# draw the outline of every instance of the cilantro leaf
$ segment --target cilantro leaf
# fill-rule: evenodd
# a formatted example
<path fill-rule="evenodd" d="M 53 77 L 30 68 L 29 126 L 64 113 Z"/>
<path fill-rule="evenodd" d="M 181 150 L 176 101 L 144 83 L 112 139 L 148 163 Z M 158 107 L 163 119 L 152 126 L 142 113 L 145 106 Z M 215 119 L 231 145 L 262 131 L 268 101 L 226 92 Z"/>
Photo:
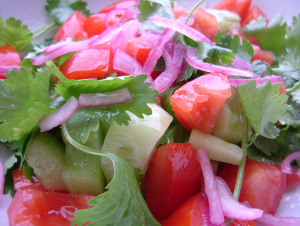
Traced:
<path fill-rule="evenodd" d="M 38 72 L 33 76 L 32 71 L 22 67 L 19 72 L 14 69 L 6 74 L 7 80 L 0 81 L 0 140 L 4 142 L 9 141 L 18 140 L 30 133 L 37 124 L 41 117 L 47 114 L 50 114 L 56 110 L 49 107 L 51 101 L 49 94 L 50 74 L 49 70 L 45 69 Z"/>
<path fill-rule="evenodd" d="M 118 105 L 112 106 L 105 108 L 98 108 L 88 109 L 88 108 L 79 110 L 92 117 L 102 118 L 108 122 L 114 120 L 119 124 L 123 124 L 127 125 L 130 118 L 126 111 L 129 111 L 141 118 L 143 118 L 143 114 L 148 115 L 152 114 L 151 108 L 147 106 L 147 103 L 156 103 L 157 101 L 156 97 L 158 94 L 157 90 L 150 88 L 149 89 L 150 83 L 144 83 L 147 76 L 143 74 L 132 78 L 130 77 L 125 77 L 109 78 L 102 80 L 89 79 L 85 80 L 69 80 L 59 81 L 59 82 L 56 88 L 56 92 L 67 100 L 72 96 L 78 98 L 81 93 L 103 93 L 112 92 L 123 88 L 127 88 L 131 94 L 134 99 L 130 102 L 125 103 Z"/>
<path fill-rule="evenodd" d="M 298 17 L 293 17 L 292 26 L 290 26 L 287 28 L 286 39 L 286 47 L 288 52 L 287 56 L 290 62 L 291 60 L 292 64 L 298 68 L 300 67 L 299 65 L 300 63 L 300 15 L 299 13 Z"/>
<path fill-rule="evenodd" d="M 33 35 L 25 25 L 22 26 L 22 22 L 21 21 L 11 17 L 11 18 L 7 19 L 5 24 L 1 16 L 0 17 L 0 46 L 2 46 L 6 44 L 9 44 L 13 46 L 17 51 L 22 52 L 31 51 L 32 49 L 32 41 L 34 40 Z"/>
<path fill-rule="evenodd" d="M 149 17 L 153 16 L 157 16 L 164 17 L 170 19 L 175 19 L 172 9 L 171 1 L 169 0 L 140 0 L 140 4 L 138 6 L 140 12 L 137 16 L 137 17 L 141 23 L 145 23 L 141 30 L 143 31 L 149 29 L 160 31 L 162 31 L 164 28 L 160 26 L 155 25 L 152 21 L 149 20 Z"/>
<path fill-rule="evenodd" d="M 233 38 L 228 34 L 227 34 L 223 31 L 218 31 L 216 35 L 214 37 L 215 44 L 221 47 L 227 48 L 231 50 L 235 53 L 235 56 L 240 58 L 248 62 L 251 62 L 252 59 L 254 54 L 254 51 L 251 44 L 244 38 L 243 38 L 242 43 L 241 45 L 240 37 L 237 35 L 236 34 Z"/>
<path fill-rule="evenodd" d="M 75 11 L 79 11 L 84 15 L 89 17 L 90 13 L 86 8 L 87 3 L 83 1 L 79 0 L 47 0 L 47 4 L 45 7 L 49 17 L 52 18 L 57 25 L 62 25 Z"/>
<path fill-rule="evenodd" d="M 279 130 L 275 124 L 284 113 L 286 112 L 287 105 L 283 103 L 287 100 L 287 96 L 283 94 L 279 95 L 280 92 L 279 89 L 281 85 L 277 84 L 271 85 L 270 81 L 265 82 L 257 88 L 255 80 L 248 83 L 243 83 L 238 89 L 238 93 L 243 111 L 244 111 L 253 128 L 257 135 L 263 136 L 267 138 L 273 139 L 277 137 L 279 133 Z"/>
<path fill-rule="evenodd" d="M 282 19 L 283 19 L 282 15 L 277 15 L 272 21 L 271 20 L 267 26 L 266 18 L 259 17 L 256 21 L 252 20 L 247 26 L 242 29 L 243 33 L 247 36 L 255 37 L 257 40 L 260 47 L 265 50 L 270 51 L 279 56 L 283 54 L 286 54 L 285 41 L 286 30 L 287 24 L 285 23 L 282 24 Z"/>

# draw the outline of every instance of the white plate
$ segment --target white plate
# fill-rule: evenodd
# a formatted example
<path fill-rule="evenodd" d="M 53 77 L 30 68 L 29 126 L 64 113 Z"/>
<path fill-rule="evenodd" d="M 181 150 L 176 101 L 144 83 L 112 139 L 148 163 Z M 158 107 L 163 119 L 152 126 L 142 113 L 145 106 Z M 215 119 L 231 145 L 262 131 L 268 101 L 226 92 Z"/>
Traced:
<path fill-rule="evenodd" d="M 46 0 L 9 0 L 0 0 L 0 14 L 4 20 L 9 17 L 14 17 L 22 20 L 24 24 L 28 25 L 29 29 L 32 31 L 44 25 L 52 23 L 51 21 L 47 16 L 44 7 Z M 298 0 L 285 0 L 284 2 L 279 0 L 253 0 L 253 4 L 257 4 L 264 12 L 269 19 L 272 19 L 275 15 L 279 13 L 284 15 L 284 21 L 291 22 L 293 17 L 300 13 L 300 5 Z M 300 183 L 288 187 L 283 197 L 282 201 L 278 210 L 277 215 L 284 216 L 295 216 L 300 217 Z M 8 223 L 6 211 L 12 198 L 5 194 L 0 201 L 0 225 L 3 226 L 9 225 Z M 95 13 L 108 4 L 115 1 L 91 0 L 87 0 L 90 11 Z M 179 4 L 185 7 L 190 8 L 198 0 L 178 0 Z M 221 1 L 222 0 L 207 0 L 203 5 L 208 7 L 212 6 Z M 6 155 L 3 147 L 0 146 L 0 158 L 3 159 Z"/>

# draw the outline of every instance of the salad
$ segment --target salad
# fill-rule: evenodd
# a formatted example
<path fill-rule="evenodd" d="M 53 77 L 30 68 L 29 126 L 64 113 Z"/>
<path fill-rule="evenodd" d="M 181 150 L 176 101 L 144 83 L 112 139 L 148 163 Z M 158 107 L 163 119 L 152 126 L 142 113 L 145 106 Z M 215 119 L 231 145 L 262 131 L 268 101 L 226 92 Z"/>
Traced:
<path fill-rule="evenodd" d="M 113 3 L 93 14 L 86 7 L 86 3 L 80 0 L 68 1 L 47 1 L 45 9 L 52 23 L 33 32 L 15 18 L 0 19 L 0 143 L 8 149 L 9 157 L 0 164 L 0 193 L 13 195 L 13 199 L 7 211 L 10 225 L 71 225 L 260 225 L 299 225 L 300 217 L 280 217 L 275 215 L 287 187 L 300 182 L 299 162 L 300 158 L 300 102 L 299 98 L 300 56 L 300 15 L 295 15 L 288 25 L 280 14 L 268 19 L 262 10 L 250 0 L 224 0 L 209 9 L 204 1 L 200 1 L 191 9 L 187 9 L 178 3 L 165 0 L 126 0 Z M 45 34 L 50 34 L 51 38 L 41 41 Z"/>

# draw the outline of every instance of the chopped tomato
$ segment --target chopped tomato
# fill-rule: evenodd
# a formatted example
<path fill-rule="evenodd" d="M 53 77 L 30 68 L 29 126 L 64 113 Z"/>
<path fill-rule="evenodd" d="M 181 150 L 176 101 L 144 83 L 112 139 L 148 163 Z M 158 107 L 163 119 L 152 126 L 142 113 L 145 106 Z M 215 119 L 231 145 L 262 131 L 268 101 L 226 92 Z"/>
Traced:
<path fill-rule="evenodd" d="M 296 172 L 294 169 L 292 174 L 286 174 L 286 180 L 287 178 L 286 183 L 287 186 L 291 185 L 300 181 L 300 177 Z"/>
<path fill-rule="evenodd" d="M 127 47 L 127 52 L 130 56 L 134 58 L 143 66 L 148 57 L 149 54 L 152 48 L 152 44 L 146 40 L 141 37 L 143 36 L 138 36 L 140 37 L 135 37 L 128 40 Z"/>
<path fill-rule="evenodd" d="M 104 24 L 104 19 L 105 21 L 106 14 L 102 13 L 97 14 L 93 15 L 92 15 L 87 18 L 85 23 L 84 28 L 87 33 L 89 37 L 91 37 L 98 34 L 102 33 L 106 28 Z"/>
<path fill-rule="evenodd" d="M 9 44 L 5 44 L 7 45 L 0 46 L 0 66 L 15 66 L 19 65 L 19 64 L 21 60 L 19 55 L 15 48 L 11 45 Z M 0 79 L 6 79 L 6 77 L 5 76 L 0 74 Z"/>
<path fill-rule="evenodd" d="M 204 193 L 200 192 L 200 193 L 196 194 L 186 201 L 181 205 L 165 220 L 161 222 L 162 226 L 169 226 L 180 225 L 184 226 L 203 225 L 212 225 L 210 218 L 208 199 Z"/>
<path fill-rule="evenodd" d="M 254 221 L 246 220 L 238 220 L 234 219 L 231 224 L 231 226 L 256 226 L 255 222 Z"/>
<path fill-rule="evenodd" d="M 69 194 L 52 191 L 30 187 L 26 187 L 24 188 L 18 189 L 7 211 L 10 225 L 41 225 L 45 226 L 60 225 L 70 225 L 71 220 L 74 216 L 73 214 L 76 210 L 89 208 L 90 206 L 86 203 L 94 197 L 90 195 L 76 194 Z"/>
<path fill-rule="evenodd" d="M 69 79 L 74 79 L 105 78 L 107 75 L 112 73 L 111 47 L 110 43 L 106 43 L 101 45 L 90 47 L 86 49 L 79 51 L 69 58 L 65 63 L 61 65 L 60 69 L 63 74 Z"/>
<path fill-rule="evenodd" d="M 241 23 L 243 23 L 243 21 L 247 15 L 249 9 L 251 4 L 252 0 L 224 0 L 220 2 L 220 3 L 213 7 L 214 9 L 227 10 L 238 14 L 241 18 Z"/>
<path fill-rule="evenodd" d="M 272 68 L 273 64 L 274 56 L 272 52 L 262 50 L 259 46 L 255 45 L 252 45 L 254 50 L 254 54 L 252 60 L 252 61 L 257 60 L 261 60 L 263 62 L 267 62 Z"/>
<path fill-rule="evenodd" d="M 192 27 L 201 32 L 207 37 L 211 40 L 213 40 L 214 35 L 218 33 L 216 32 L 221 29 L 220 28 L 219 24 L 215 16 L 207 12 L 203 9 L 200 7 L 198 7 L 193 14 L 193 16 L 195 20 L 191 27 Z M 174 4 L 173 8 L 173 12 L 176 19 L 182 16 L 186 16 L 189 14 L 189 10 L 187 10 L 184 8 L 175 4 Z"/>
<path fill-rule="evenodd" d="M 39 182 L 37 178 L 33 177 L 34 181 L 34 183 L 33 183 L 28 179 L 25 176 L 23 169 L 15 169 L 12 174 L 13 174 L 14 188 L 16 190 L 30 186 L 35 186 L 37 188 L 43 188 L 42 184 L 40 183 Z"/>
<path fill-rule="evenodd" d="M 201 169 L 197 157 L 197 152 L 191 144 L 185 143 L 169 143 L 169 144 L 161 146 L 156 150 L 150 163 L 145 176 L 145 180 L 143 183 L 146 189 L 145 196 L 146 201 L 150 210 L 156 219 L 160 221 L 167 217 L 183 202 L 200 191 L 203 178 Z"/>
<path fill-rule="evenodd" d="M 286 175 L 282 171 L 280 167 L 274 164 L 266 163 L 249 159 L 247 159 L 246 162 L 243 181 L 240 195 L 239 200 L 241 202 L 248 201 L 250 205 L 254 207 L 259 208 L 269 213 L 274 214 L 276 211 L 279 205 L 286 186 Z M 220 171 L 219 175 L 225 180 L 233 192 L 234 189 L 238 167 L 227 163 L 224 168 Z"/>
<path fill-rule="evenodd" d="M 218 30 L 222 30 L 221 29 L 217 20 L 215 16 L 207 12 L 203 9 L 200 7 L 198 7 L 193 14 L 194 18 L 195 18 L 195 22 L 193 26 L 193 27 L 201 32 L 207 37 L 211 40 L 213 40 L 214 35 L 216 35 Z"/>
<path fill-rule="evenodd" d="M 80 39 L 86 39 L 87 37 L 84 27 L 86 19 L 85 16 L 78 11 L 76 11 L 65 21 L 59 29 L 55 36 L 53 40 L 53 42 L 57 42 L 59 41 L 66 40 L 66 38 L 71 38 L 75 40 Z"/>
<path fill-rule="evenodd" d="M 176 117 L 183 126 L 188 130 L 197 129 L 204 132 L 208 133 L 212 133 L 218 115 L 226 100 L 231 94 L 231 90 L 230 85 L 227 78 L 222 77 L 222 75 L 210 73 L 199 77 L 187 83 L 183 86 L 174 92 L 174 93 L 171 97 L 170 102 L 173 108 Z"/>
<path fill-rule="evenodd" d="M 263 17 L 267 19 L 265 15 L 260 9 L 257 5 L 253 5 L 251 9 L 248 12 L 244 20 L 242 25 L 243 27 L 250 23 L 250 21 L 254 19 L 255 20 L 259 19 L 257 18 L 259 17 Z M 267 22 L 268 24 L 268 19 Z"/>

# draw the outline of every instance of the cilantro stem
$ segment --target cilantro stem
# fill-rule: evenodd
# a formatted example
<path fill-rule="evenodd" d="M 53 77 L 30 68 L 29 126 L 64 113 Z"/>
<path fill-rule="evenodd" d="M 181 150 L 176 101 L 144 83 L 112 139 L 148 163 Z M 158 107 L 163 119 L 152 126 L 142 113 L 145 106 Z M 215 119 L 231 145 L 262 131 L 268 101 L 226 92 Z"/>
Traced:
<path fill-rule="evenodd" d="M 243 156 L 239 164 L 236 182 L 233 194 L 233 197 L 238 200 L 240 193 L 243 180 L 244 171 L 245 167 L 247 153 L 247 149 L 249 145 L 248 142 L 248 119 L 244 111 L 242 111 L 243 127 L 242 145 L 241 146 L 243 150 L 244 151 Z"/>
<path fill-rule="evenodd" d="M 33 33 L 34 34 L 38 34 L 32 38 L 36 39 L 40 37 L 45 34 L 45 33 L 57 25 L 54 23 L 52 23 L 52 24 L 44 26 L 35 30 Z"/>
<path fill-rule="evenodd" d="M 185 22 L 186 25 L 187 23 L 194 12 L 198 7 L 198 6 L 202 4 L 205 0 L 200 0 L 193 8 L 190 12 Z"/>
<path fill-rule="evenodd" d="M 298 82 L 294 84 L 294 86 L 288 89 L 286 89 L 287 94 L 291 94 L 296 91 L 300 89 L 300 81 L 298 81 Z"/>

